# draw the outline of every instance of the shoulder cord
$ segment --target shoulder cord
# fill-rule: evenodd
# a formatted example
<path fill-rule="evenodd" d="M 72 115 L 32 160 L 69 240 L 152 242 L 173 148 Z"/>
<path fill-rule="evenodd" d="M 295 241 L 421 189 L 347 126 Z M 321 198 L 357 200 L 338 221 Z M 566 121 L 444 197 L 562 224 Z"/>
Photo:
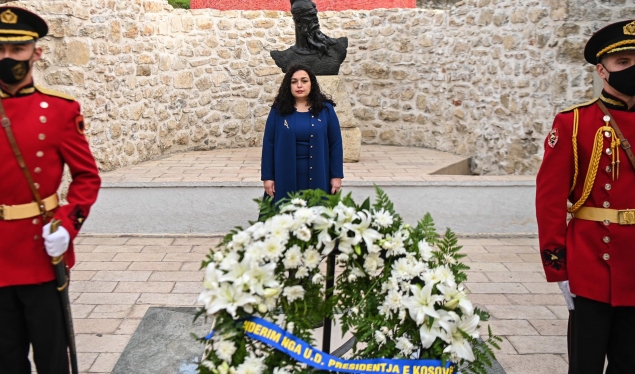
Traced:
<path fill-rule="evenodd" d="M 582 194 L 579 200 L 566 210 L 570 213 L 575 213 L 587 200 L 592 190 L 596 177 L 602 155 L 604 141 L 603 136 L 603 132 L 609 132 L 611 136 L 612 165 L 613 179 L 615 181 L 616 169 L 617 166 L 617 176 L 619 179 L 619 151 L 618 147 L 620 143 L 613 128 L 610 126 L 608 120 L 606 124 L 598 129 L 595 136 L 593 149 L 588 169 L 585 180 Z M 573 145 L 575 171 L 574 173 L 573 184 L 569 192 L 572 193 L 575 188 L 577 179 L 579 172 L 579 162 L 577 144 L 577 136 L 579 121 L 579 114 L 577 108 L 574 112 L 574 127 L 572 143 Z"/>

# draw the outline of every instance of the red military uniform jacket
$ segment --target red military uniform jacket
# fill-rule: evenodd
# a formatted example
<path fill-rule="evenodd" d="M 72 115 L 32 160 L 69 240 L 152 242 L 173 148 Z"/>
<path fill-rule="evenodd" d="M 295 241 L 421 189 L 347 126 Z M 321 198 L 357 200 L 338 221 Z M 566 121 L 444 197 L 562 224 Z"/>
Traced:
<path fill-rule="evenodd" d="M 567 226 L 567 200 L 576 203 L 582 195 L 596 137 L 599 129 L 606 125 L 603 113 L 594 100 L 559 113 L 555 118 L 552 130 L 546 139 L 544 159 L 537 177 L 536 209 L 541 256 L 547 281 L 552 282 L 569 280 L 572 293 L 583 297 L 617 306 L 635 306 L 635 226 L 621 225 L 607 221 L 600 222 L 573 218 Z M 589 195 L 583 206 L 607 209 L 635 209 L 635 171 L 623 149 L 618 146 L 611 149 L 611 133 L 602 130 L 602 152 L 596 177 Z M 635 143 L 635 110 L 627 111 L 627 105 L 604 91 L 600 99 L 606 105 L 627 140 Z M 578 177 L 574 181 L 575 167 L 573 133 L 576 108 L 578 115 L 577 154 L 578 158 Z M 619 167 L 611 163 L 619 158 Z M 570 194 L 570 189 L 573 183 L 575 187 Z"/>
<path fill-rule="evenodd" d="M 55 209 L 54 217 L 62 221 L 62 225 L 70 234 L 71 244 L 65 256 L 69 266 L 74 266 L 75 258 L 72 243 L 97 196 L 101 181 L 95 161 L 83 132 L 83 118 L 80 113 L 80 106 L 74 99 L 66 95 L 30 85 L 22 88 L 14 97 L 4 91 L 0 92 L 7 116 L 11 121 L 16 140 L 28 167 L 43 199 L 56 193 L 61 184 L 64 164 L 68 165 L 72 178 L 67 197 L 68 204 Z M 15 285 L 37 284 L 55 279 L 50 259 L 45 250 L 42 234 L 42 216 L 18 220 L 0 220 L 0 287 Z M 16 205 L 32 203 L 34 199 L 26 179 L 16 160 L 5 132 L 0 128 L 0 201 L 0 205 Z"/>

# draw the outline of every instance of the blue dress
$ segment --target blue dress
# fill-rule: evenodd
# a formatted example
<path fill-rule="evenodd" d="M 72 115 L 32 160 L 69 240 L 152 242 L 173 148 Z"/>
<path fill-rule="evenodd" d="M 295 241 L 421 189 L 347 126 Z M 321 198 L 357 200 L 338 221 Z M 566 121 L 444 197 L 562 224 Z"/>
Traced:
<path fill-rule="evenodd" d="M 305 189 L 321 189 L 327 192 L 331 191 L 330 179 L 335 178 L 343 178 L 343 152 L 341 132 L 338 118 L 332 105 L 327 103 L 322 111 L 316 117 L 309 112 L 296 112 L 283 116 L 278 112 L 276 108 L 272 108 L 266 123 L 263 143 L 261 169 L 261 180 L 275 180 L 275 191 L 274 202 L 286 197 L 290 193 Z"/>
<path fill-rule="evenodd" d="M 295 122 L 296 148 L 296 184 L 297 190 L 302 190 L 309 189 L 309 177 L 310 146 L 311 124 L 311 112 L 296 112 L 292 116 L 291 120 Z"/>

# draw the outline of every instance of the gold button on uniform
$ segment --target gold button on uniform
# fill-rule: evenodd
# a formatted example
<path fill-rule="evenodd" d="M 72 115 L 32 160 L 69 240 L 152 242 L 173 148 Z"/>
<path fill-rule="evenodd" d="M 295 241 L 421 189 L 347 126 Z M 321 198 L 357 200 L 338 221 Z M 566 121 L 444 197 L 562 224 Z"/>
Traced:
<path fill-rule="evenodd" d="M 40 187 L 39 183 L 34 183 L 35 188 L 37 189 L 41 188 Z"/>
<path fill-rule="evenodd" d="M 49 104 L 46 102 L 41 102 L 40 105 L 41 108 L 45 109 L 49 107 Z"/>
<path fill-rule="evenodd" d="M 606 261 L 610 260 L 610 255 L 607 253 L 606 252 L 603 256 L 603 259 Z"/>
<path fill-rule="evenodd" d="M 604 220 L 603 222 L 605 226 L 609 226 L 611 222 L 608 220 Z"/>
<path fill-rule="evenodd" d="M 611 166 L 607 166 L 605 170 L 607 171 L 605 172 L 611 172 L 612 171 L 612 167 Z"/>
<path fill-rule="evenodd" d="M 36 225 L 39 223 L 39 219 L 37 218 L 36 218 L 32 220 L 32 222 L 35 226 Z"/>
<path fill-rule="evenodd" d="M 40 236 L 39 235 L 35 235 L 34 237 L 34 241 L 35 239 L 36 241 L 40 239 Z"/>
<path fill-rule="evenodd" d="M 609 138 L 610 136 L 611 138 L 611 133 L 607 131 L 607 132 L 604 133 L 605 137 Z"/>
<path fill-rule="evenodd" d="M 610 207 L 610 203 L 607 201 L 606 200 L 603 204 L 604 209 L 605 208 L 609 208 Z"/>
<path fill-rule="evenodd" d="M 34 170 L 35 173 L 40 173 L 42 171 L 40 167 L 36 167 Z"/>
<path fill-rule="evenodd" d="M 605 188 L 608 192 L 609 189 L 610 191 L 612 187 L 611 184 L 607 183 L 605 186 Z"/>
<path fill-rule="evenodd" d="M 44 140 L 46 139 L 46 135 L 42 133 L 38 135 L 38 139 L 43 141 Z"/>
<path fill-rule="evenodd" d="M 47 122 L 47 118 L 45 116 L 41 116 L 40 119 L 39 119 L 41 123 L 45 123 Z"/>
<path fill-rule="evenodd" d="M 606 115 L 603 117 L 603 119 L 605 122 L 609 122 L 611 118 L 610 116 Z"/>
<path fill-rule="evenodd" d="M 610 237 L 606 236 L 604 237 L 603 238 L 603 242 L 605 243 L 609 243 L 610 241 Z"/>
<path fill-rule="evenodd" d="M 40 158 L 43 157 L 44 153 L 42 151 L 38 151 L 36 154 L 36 156 Z"/>
<path fill-rule="evenodd" d="M 612 155 L 612 150 L 609 148 L 606 149 L 606 154 L 608 155 Z"/>

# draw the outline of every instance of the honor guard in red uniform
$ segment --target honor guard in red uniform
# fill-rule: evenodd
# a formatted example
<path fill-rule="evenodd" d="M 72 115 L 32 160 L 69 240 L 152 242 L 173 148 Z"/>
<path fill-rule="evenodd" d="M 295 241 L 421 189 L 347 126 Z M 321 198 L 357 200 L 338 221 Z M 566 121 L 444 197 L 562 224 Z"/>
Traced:
<path fill-rule="evenodd" d="M 570 311 L 569 330 L 569 374 L 603 374 L 606 359 L 609 363 L 605 373 L 616 374 L 635 373 L 635 160 L 630 142 L 635 142 L 635 21 L 630 20 L 612 24 L 595 33 L 587 43 L 584 52 L 585 60 L 595 66 L 598 74 L 603 80 L 603 90 L 599 98 L 562 111 L 556 117 L 545 142 L 544 159 L 537 177 L 536 208 L 541 256 L 547 281 L 558 282 Z M 567 225 L 568 214 L 571 219 Z"/>
<path fill-rule="evenodd" d="M 33 346 L 33 356 L 38 373 L 60 374 L 69 372 L 66 334 L 60 293 L 57 289 L 51 258 L 63 255 L 68 266 L 73 267 L 75 260 L 72 242 L 79 231 L 97 197 L 100 184 L 97 167 L 84 134 L 85 127 L 79 104 L 72 97 L 34 85 L 32 74 L 33 64 L 42 57 L 42 49 L 37 46 L 36 41 L 47 34 L 48 28 L 44 20 L 32 13 L 16 7 L 0 7 L 0 97 L 5 113 L 0 131 L 0 292 L 0 372 L 4 374 L 30 374 L 29 347 Z M 57 194 L 62 180 L 64 165 L 68 166 L 72 178 L 67 197 L 68 204 L 60 207 Z M 52 220 L 62 221 L 59 228 L 51 229 Z M 16 157 L 16 148 L 22 155 Z"/>

